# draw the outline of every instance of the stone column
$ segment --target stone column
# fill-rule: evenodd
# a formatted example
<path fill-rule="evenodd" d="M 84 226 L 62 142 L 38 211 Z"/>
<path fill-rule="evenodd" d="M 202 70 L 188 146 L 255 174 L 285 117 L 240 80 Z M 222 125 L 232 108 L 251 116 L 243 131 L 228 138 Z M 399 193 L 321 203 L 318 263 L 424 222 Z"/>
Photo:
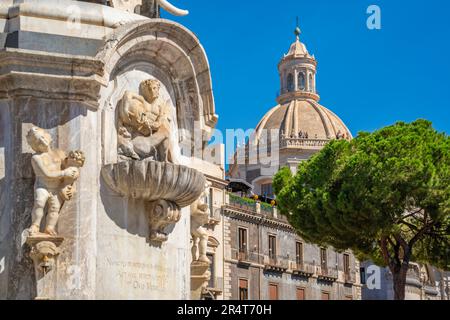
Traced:
<path fill-rule="evenodd" d="M 22 0 L 24 5 L 7 11 L 6 17 L 0 15 L 0 23 L 9 23 L 8 33 L 0 32 L 0 38 L 8 39 L 0 53 L 0 264 L 4 257 L 5 270 L 0 274 L 0 299 L 32 299 L 36 298 L 67 299 L 189 299 L 190 283 L 189 207 L 180 208 L 180 220 L 167 229 L 168 239 L 163 243 L 151 243 L 147 207 L 135 199 L 122 196 L 107 185 L 101 173 L 104 166 L 118 163 L 116 109 L 126 90 L 138 93 L 141 80 L 156 79 L 161 80 L 163 101 L 168 101 L 177 121 L 179 115 L 198 120 L 203 133 L 211 132 L 217 120 L 214 109 L 210 71 L 204 50 L 192 32 L 176 23 L 151 19 L 99 4 L 66 0 L 52 0 L 40 1 Z M 36 178 L 31 167 L 31 158 L 34 152 L 26 143 L 26 134 L 32 126 L 40 126 L 52 136 L 52 148 L 64 150 L 82 150 L 87 158 L 76 185 L 77 192 L 74 197 L 62 207 L 57 228 L 58 235 L 64 238 L 62 243 L 26 243 L 34 200 L 34 185 Z M 81 12 L 81 27 L 76 29 L 70 23 L 70 13 L 65 8 L 76 4 Z M 183 157 L 181 166 L 190 167 L 195 160 Z M 188 130 L 193 124 L 184 122 L 178 128 Z M 39 279 L 50 280 L 51 286 L 42 285 Z M 57 17 L 48 7 L 63 15 Z M 46 275 L 40 278 L 41 271 Z"/>

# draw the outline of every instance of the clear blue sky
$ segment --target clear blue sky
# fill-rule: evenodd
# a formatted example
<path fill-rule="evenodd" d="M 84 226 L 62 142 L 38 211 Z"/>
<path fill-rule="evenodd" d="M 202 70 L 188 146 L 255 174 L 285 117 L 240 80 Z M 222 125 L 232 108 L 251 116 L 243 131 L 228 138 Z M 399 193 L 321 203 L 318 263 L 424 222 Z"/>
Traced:
<path fill-rule="evenodd" d="M 438 130 L 450 133 L 450 1 L 446 0 L 368 0 L 246 0 L 236 1 L 214 0 L 172 0 L 173 4 L 191 10 L 188 17 L 172 17 L 163 12 L 163 16 L 178 21 L 196 33 L 206 50 L 211 67 L 216 107 L 219 118 L 218 128 L 254 128 L 262 116 L 272 107 L 276 105 L 275 99 L 279 84 L 277 64 L 294 40 L 295 17 L 299 16 L 302 33 L 301 39 L 318 61 L 317 87 L 321 96 L 320 103 L 334 111 L 342 118 L 354 135 L 361 131 L 371 131 L 399 120 L 408 121 L 423 118 L 430 120 Z M 382 30 L 372 31 L 366 28 L 367 7 L 372 4 L 380 5 L 382 15 Z"/>

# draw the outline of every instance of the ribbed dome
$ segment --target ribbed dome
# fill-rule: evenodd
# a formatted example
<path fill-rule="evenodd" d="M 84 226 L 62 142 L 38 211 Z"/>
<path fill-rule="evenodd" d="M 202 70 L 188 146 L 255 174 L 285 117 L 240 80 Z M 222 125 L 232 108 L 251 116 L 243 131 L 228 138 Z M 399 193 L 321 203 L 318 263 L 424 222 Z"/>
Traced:
<path fill-rule="evenodd" d="M 352 135 L 341 119 L 330 110 L 322 106 L 314 100 L 310 99 L 296 99 L 273 108 L 262 118 L 256 129 L 256 137 L 259 142 L 262 134 L 262 130 L 280 129 L 280 147 L 321 147 L 329 140 L 340 138 L 351 139 Z"/>

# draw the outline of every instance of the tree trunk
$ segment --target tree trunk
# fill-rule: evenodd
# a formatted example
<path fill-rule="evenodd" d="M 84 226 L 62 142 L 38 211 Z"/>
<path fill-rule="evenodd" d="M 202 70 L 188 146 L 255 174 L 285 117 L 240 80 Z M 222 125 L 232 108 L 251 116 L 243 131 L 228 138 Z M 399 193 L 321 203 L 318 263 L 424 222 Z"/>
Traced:
<path fill-rule="evenodd" d="M 406 279 L 408 268 L 409 263 L 403 263 L 400 268 L 395 268 L 395 270 L 391 270 L 393 277 L 394 301 L 395 300 L 405 300 L 405 295 Z"/>

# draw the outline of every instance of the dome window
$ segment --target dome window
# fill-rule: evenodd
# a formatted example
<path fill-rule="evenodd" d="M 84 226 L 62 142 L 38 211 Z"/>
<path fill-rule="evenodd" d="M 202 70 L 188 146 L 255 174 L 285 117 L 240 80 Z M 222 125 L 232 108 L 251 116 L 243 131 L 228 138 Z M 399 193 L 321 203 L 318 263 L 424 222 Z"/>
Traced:
<path fill-rule="evenodd" d="M 303 91 L 306 89 L 306 81 L 305 74 L 302 72 L 300 72 L 298 76 L 298 81 L 299 89 Z"/>
<path fill-rule="evenodd" d="M 311 74 L 309 74 L 309 90 L 310 92 L 314 92 L 315 90 L 314 91 L 314 86 L 313 75 Z"/>
<path fill-rule="evenodd" d="M 294 76 L 290 73 L 289 72 L 287 79 L 287 88 L 288 92 L 293 92 L 294 90 Z"/>

